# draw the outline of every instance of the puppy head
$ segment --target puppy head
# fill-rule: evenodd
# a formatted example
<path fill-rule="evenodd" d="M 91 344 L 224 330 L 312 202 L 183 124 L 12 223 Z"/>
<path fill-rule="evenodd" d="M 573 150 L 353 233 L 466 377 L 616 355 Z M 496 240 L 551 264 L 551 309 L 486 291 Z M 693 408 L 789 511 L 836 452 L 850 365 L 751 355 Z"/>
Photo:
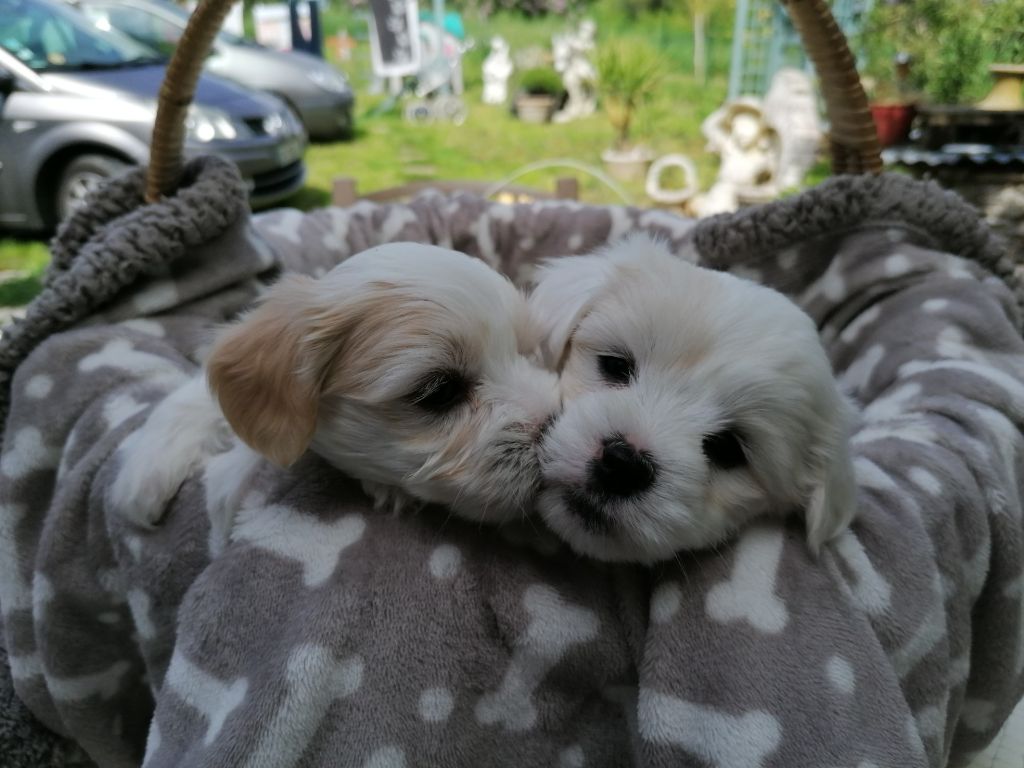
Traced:
<path fill-rule="evenodd" d="M 310 447 L 341 470 L 365 482 L 398 488 L 421 501 L 452 505 L 453 511 L 475 519 L 501 519 L 530 506 L 540 482 L 536 443 L 540 428 L 558 408 L 557 378 L 530 364 L 524 355 L 536 342 L 524 299 L 511 283 L 479 261 L 452 251 L 407 242 L 376 247 L 347 260 L 319 280 L 290 276 L 274 286 L 257 308 L 218 339 L 207 362 L 208 379 L 229 424 L 248 445 L 282 466 L 293 463 Z"/>
<path fill-rule="evenodd" d="M 539 507 L 551 527 L 582 553 L 602 559 L 650 562 L 670 557 L 675 551 L 713 545 L 755 514 L 804 510 L 809 544 L 815 550 L 847 526 L 855 509 L 855 485 L 847 445 L 852 410 L 838 390 L 812 320 L 783 295 L 760 285 L 689 264 L 673 257 L 663 246 L 645 237 L 632 237 L 596 255 L 555 259 L 543 268 L 531 300 L 534 315 L 545 327 L 544 355 L 560 372 L 564 409 L 543 438 L 541 457 L 544 484 Z"/>

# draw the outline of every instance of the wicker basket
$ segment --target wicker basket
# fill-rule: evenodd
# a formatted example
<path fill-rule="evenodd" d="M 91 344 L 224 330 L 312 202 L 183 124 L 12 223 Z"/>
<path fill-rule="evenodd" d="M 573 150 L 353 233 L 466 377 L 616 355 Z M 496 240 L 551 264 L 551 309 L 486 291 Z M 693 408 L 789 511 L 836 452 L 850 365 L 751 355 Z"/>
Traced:
<path fill-rule="evenodd" d="M 780 0 L 786 7 L 819 76 L 830 124 L 830 147 L 833 173 L 878 173 L 882 166 L 877 135 L 851 51 L 825 0 Z M 150 203 L 175 192 L 180 181 L 184 160 L 185 120 L 206 55 L 234 0 L 201 0 L 190 20 L 170 63 L 161 89 L 151 145 L 151 155 L 147 178 L 146 198 Z"/>

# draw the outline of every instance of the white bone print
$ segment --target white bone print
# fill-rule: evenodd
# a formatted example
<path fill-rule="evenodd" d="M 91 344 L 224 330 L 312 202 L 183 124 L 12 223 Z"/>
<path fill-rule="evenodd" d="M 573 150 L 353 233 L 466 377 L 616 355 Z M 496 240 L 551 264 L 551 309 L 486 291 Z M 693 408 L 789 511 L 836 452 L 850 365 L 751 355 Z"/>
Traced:
<path fill-rule="evenodd" d="M 552 587 L 534 584 L 525 591 L 524 604 L 530 619 L 525 632 L 518 640 L 512 659 L 499 689 L 485 695 L 478 701 L 475 711 L 477 721 L 484 725 L 502 724 L 508 731 L 520 731 L 530 729 L 536 721 L 537 713 L 532 697 L 548 672 L 564 655 L 574 645 L 592 640 L 597 636 L 599 621 L 593 611 L 564 601 Z"/>

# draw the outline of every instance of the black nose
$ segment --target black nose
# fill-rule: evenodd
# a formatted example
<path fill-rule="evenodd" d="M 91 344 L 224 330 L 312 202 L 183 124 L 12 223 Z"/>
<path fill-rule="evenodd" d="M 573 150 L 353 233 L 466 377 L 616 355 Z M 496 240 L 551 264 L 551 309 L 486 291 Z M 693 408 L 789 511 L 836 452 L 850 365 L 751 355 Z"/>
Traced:
<path fill-rule="evenodd" d="M 620 435 L 616 435 L 603 440 L 601 456 L 593 462 L 590 468 L 590 482 L 593 489 L 600 493 L 612 496 L 625 497 L 640 494 L 652 485 L 656 476 L 656 467 L 649 454 L 638 450 Z"/>

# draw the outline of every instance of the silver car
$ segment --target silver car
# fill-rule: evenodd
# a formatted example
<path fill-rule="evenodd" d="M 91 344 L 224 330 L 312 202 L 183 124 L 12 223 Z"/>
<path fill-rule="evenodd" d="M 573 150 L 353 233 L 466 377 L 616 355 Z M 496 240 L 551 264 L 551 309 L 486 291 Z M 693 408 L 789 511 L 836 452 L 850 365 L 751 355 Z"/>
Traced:
<path fill-rule="evenodd" d="M 51 228 L 103 180 L 131 164 L 147 163 L 158 92 L 166 70 L 161 56 L 123 35 L 97 29 L 85 16 L 57 0 L 0 0 L 0 226 L 24 231 Z M 272 95 L 251 91 L 213 76 L 201 76 L 187 124 L 186 155 L 217 154 L 235 162 L 249 186 L 253 206 L 269 205 L 293 194 L 304 185 L 306 135 L 290 109 Z"/>
<path fill-rule="evenodd" d="M 271 92 L 286 102 L 299 116 L 311 138 L 321 140 L 350 137 L 353 130 L 354 93 L 345 76 L 327 62 L 308 53 L 275 51 L 222 30 L 215 40 L 212 53 L 205 65 L 206 71 L 234 81 L 247 87 Z M 180 38 L 189 17 L 188 12 L 176 4 L 162 0 L 69 0 L 103 29 L 115 29 L 160 52 L 170 54 Z"/>

